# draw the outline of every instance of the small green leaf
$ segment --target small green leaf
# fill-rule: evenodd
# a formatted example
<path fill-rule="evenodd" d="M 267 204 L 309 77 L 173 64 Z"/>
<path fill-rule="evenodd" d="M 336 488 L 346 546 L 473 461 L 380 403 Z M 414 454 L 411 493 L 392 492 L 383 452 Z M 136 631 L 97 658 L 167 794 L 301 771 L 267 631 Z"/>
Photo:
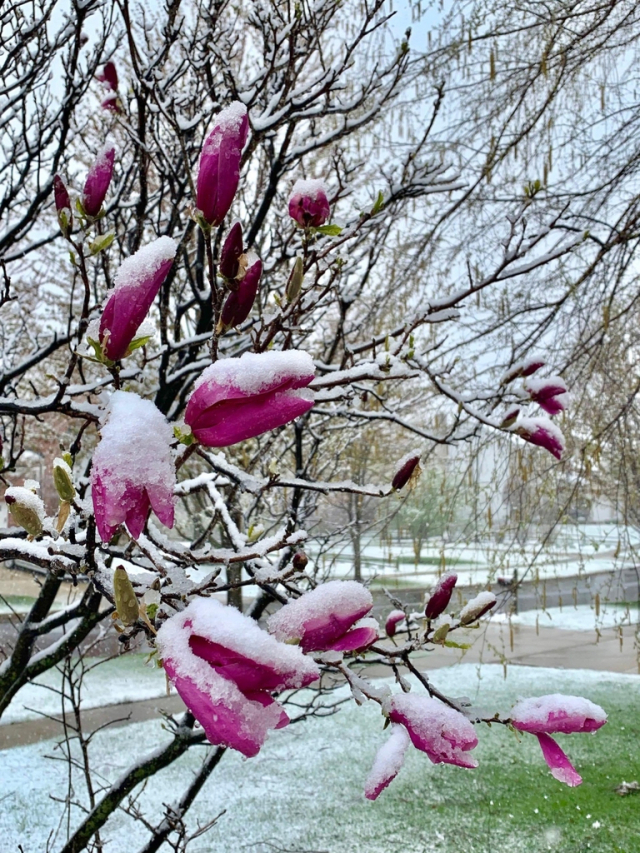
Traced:
<path fill-rule="evenodd" d="M 454 641 L 450 640 L 445 640 L 444 644 L 446 647 L 459 649 L 464 650 L 471 648 L 471 644 L 465 643 L 458 643 Z"/>
<path fill-rule="evenodd" d="M 129 345 L 126 353 L 125 357 L 132 353 L 134 351 L 144 346 L 153 338 L 152 334 L 147 336 L 142 336 L 133 340 Z"/>
<path fill-rule="evenodd" d="M 110 246 L 115 237 L 115 232 L 111 231 L 106 234 L 99 237 L 89 244 L 89 249 L 92 255 L 96 255 Z"/>
<path fill-rule="evenodd" d="M 384 197 L 382 191 L 379 191 L 375 202 L 372 208 L 369 215 L 374 216 L 381 211 L 384 206 Z"/>
<path fill-rule="evenodd" d="M 335 224 L 329 224 L 327 225 L 323 225 L 316 228 L 312 228 L 311 230 L 316 233 L 320 233 L 329 236 L 338 236 L 342 233 L 343 229 L 339 226 Z"/>

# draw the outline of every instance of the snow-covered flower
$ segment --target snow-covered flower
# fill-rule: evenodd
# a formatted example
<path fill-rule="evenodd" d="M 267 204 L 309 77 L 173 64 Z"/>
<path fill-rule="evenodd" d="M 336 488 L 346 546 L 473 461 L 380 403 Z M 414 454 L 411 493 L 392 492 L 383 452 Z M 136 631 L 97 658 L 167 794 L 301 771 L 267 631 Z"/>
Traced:
<path fill-rule="evenodd" d="M 85 213 L 93 218 L 99 214 L 112 178 L 115 158 L 115 147 L 106 145 L 99 154 L 87 175 L 82 196 L 82 205 Z"/>
<path fill-rule="evenodd" d="M 385 622 L 385 631 L 389 637 L 393 637 L 396 632 L 398 624 L 402 622 L 406 617 L 405 612 L 399 609 L 394 609 L 389 614 Z"/>
<path fill-rule="evenodd" d="M 561 733 L 594 732 L 607 722 L 607 714 L 601 707 L 583 697 L 567 696 L 560 693 L 519 700 L 511 711 L 511 723 L 516 729 L 536 735 L 540 744 L 544 758 L 549 767 L 554 778 L 572 787 L 581 784 L 582 779 L 570 762 L 567 756 L 550 734 Z"/>
<path fill-rule="evenodd" d="M 465 605 L 460 612 L 459 617 L 461 624 L 467 625 L 479 619 L 495 606 L 497 602 L 496 596 L 489 591 L 482 591 Z"/>
<path fill-rule="evenodd" d="M 330 208 L 328 200 L 326 186 L 322 180 L 310 180 L 298 179 L 292 189 L 288 207 L 290 216 L 296 221 L 299 226 L 304 228 L 321 226 L 328 220 L 330 213 Z"/>
<path fill-rule="evenodd" d="M 4 494 L 5 501 L 14 520 L 31 536 L 37 536 L 42 532 L 46 515 L 43 501 L 32 489 L 28 488 L 29 481 L 25 481 L 25 487 L 14 486 L 7 488 Z"/>
<path fill-rule="evenodd" d="M 262 261 L 252 252 L 247 255 L 247 268 L 244 277 L 237 283 L 237 287 L 228 296 L 222 309 L 219 325 L 219 330 L 225 330 L 238 325 L 246 320 L 250 312 L 256 297 L 259 283 L 262 273 Z"/>
<path fill-rule="evenodd" d="M 166 621 L 158 631 L 157 644 L 167 674 L 187 706 L 203 727 L 208 739 L 212 744 L 228 746 L 249 757 L 258 753 L 270 730 L 287 726 L 289 719 L 283 708 L 271 695 L 273 691 L 307 686 L 319 677 L 319 668 L 296 647 L 279 642 L 260 628 L 255 621 L 213 599 L 196 599 L 183 611 Z"/>
<path fill-rule="evenodd" d="M 537 355 L 532 355 L 513 365 L 505 374 L 501 380 L 501 384 L 506 384 L 519 377 L 528 377 L 547 364 L 544 359 Z"/>
<path fill-rule="evenodd" d="M 530 396 L 532 401 L 536 403 L 545 411 L 550 415 L 554 415 L 558 414 L 565 409 L 567 394 L 567 387 L 562 378 L 557 376 L 542 378 L 531 378 L 525 385 L 525 389 Z"/>
<path fill-rule="evenodd" d="M 365 784 L 365 797 L 370 800 L 375 800 L 379 795 L 393 780 L 403 766 L 406 751 L 410 743 L 410 739 L 406 728 L 402 725 L 391 723 L 391 733 L 388 739 L 379 749 L 375 757 L 374 762 Z"/>
<path fill-rule="evenodd" d="M 207 446 L 220 447 L 232 445 L 282 426 L 310 410 L 313 405 L 313 393 L 306 388 L 314 378 L 315 370 L 312 359 L 307 353 L 295 350 L 277 352 L 246 353 L 239 358 L 222 359 L 207 368 L 197 381 L 186 407 L 185 419 L 198 441 Z"/>
<path fill-rule="evenodd" d="M 267 620 L 268 629 L 278 640 L 289 643 L 299 643 L 304 652 L 317 651 L 358 651 L 367 647 L 377 640 L 379 627 L 375 619 L 361 619 L 372 609 L 373 601 L 370 591 L 355 581 L 330 581 L 319 586 L 285 605 Z"/>
<path fill-rule="evenodd" d="M 526 441 L 530 443 L 543 448 L 552 454 L 555 458 L 560 459 L 565 448 L 564 437 L 559 427 L 547 418 L 540 418 L 522 418 L 515 423 L 512 430 Z"/>
<path fill-rule="evenodd" d="M 196 206 L 209 226 L 217 226 L 223 221 L 232 203 L 239 183 L 241 156 L 248 134 L 249 124 L 246 106 L 237 100 L 224 109 L 216 116 L 214 128 L 206 139 L 201 152 L 197 182 Z"/>
<path fill-rule="evenodd" d="M 414 450 L 409 453 L 400 460 L 397 464 L 395 473 L 391 483 L 394 490 L 401 490 L 407 484 L 418 468 L 420 461 L 420 453 Z"/>
<path fill-rule="evenodd" d="M 163 236 L 140 249 L 122 263 L 116 274 L 113 288 L 109 295 L 100 320 L 99 335 L 104 354 L 113 362 L 126 356 L 128 349 L 168 274 L 173 262 L 177 249 L 177 242 L 168 236 Z"/>
<path fill-rule="evenodd" d="M 438 580 L 426 604 L 425 611 L 426 618 L 432 620 L 437 618 L 447 607 L 449 603 L 458 578 L 457 574 L 453 572 L 445 572 Z"/>
<path fill-rule="evenodd" d="M 433 763 L 446 763 L 467 768 L 475 768 L 478 762 L 467 753 L 477 745 L 478 741 L 473 725 L 462 713 L 433 698 L 422 695 L 408 694 L 395 694 L 386 698 L 383 704 L 383 711 L 392 723 L 396 723 L 404 725 L 415 748 L 426 753 Z"/>
<path fill-rule="evenodd" d="M 170 446 L 173 436 L 172 429 L 162 414 L 151 401 L 142 399 L 136 394 L 117 390 L 109 400 L 101 430 L 101 440 L 94 454 L 91 475 L 92 497 L 96 523 L 101 539 L 106 542 L 110 540 L 120 524 L 125 523 L 132 537 L 136 540 L 142 532 L 151 507 L 161 522 L 170 528 L 174 524 L 174 505 L 173 490 L 176 482 L 175 469 Z"/>

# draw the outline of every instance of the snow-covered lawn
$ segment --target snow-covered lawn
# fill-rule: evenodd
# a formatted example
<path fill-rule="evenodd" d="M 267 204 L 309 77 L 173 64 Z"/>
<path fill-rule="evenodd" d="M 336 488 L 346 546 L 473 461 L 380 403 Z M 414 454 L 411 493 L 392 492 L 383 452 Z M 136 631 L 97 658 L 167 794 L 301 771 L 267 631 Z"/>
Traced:
<path fill-rule="evenodd" d="M 504 680 L 502 667 L 466 665 L 433 672 L 434 683 L 454 696 L 467 696 L 488 709 L 506 711 L 517 697 L 558 691 L 584 695 L 604 706 L 610 715 L 610 723 L 595 735 L 558 736 L 585 781 L 579 789 L 568 789 L 550 777 L 534 736 L 517 736 L 501 727 L 480 727 L 477 771 L 432 765 L 424 755 L 411 749 L 406 764 L 395 782 L 372 804 L 363 798 L 363 784 L 377 748 L 386 737 L 378 707 L 348 705 L 335 716 L 312 720 L 273 733 L 258 757 L 248 760 L 228 752 L 190 811 L 189 823 L 192 828 L 226 810 L 215 828 L 192 844 L 192 853 L 227 853 L 231 851 L 327 851 L 331 853 L 537 853 L 551 849 L 563 853 L 638 853 L 637 798 L 620 798 L 612 789 L 623 780 L 639 779 L 640 676 L 510 667 Z M 49 798 L 51 792 L 63 797 L 66 790 L 66 766 L 45 756 L 55 755 L 53 741 L 0 752 L 3 806 L 0 822 L 2 850 L 14 851 L 21 842 L 25 853 L 40 853 L 60 814 L 60 805 Z M 106 780 L 113 780 L 133 761 L 168 739 L 160 720 L 102 732 L 95 737 L 92 754 L 95 768 Z M 174 801 L 204 757 L 204 749 L 195 749 L 155 778 L 138 803 L 157 819 L 163 802 Z M 103 836 L 112 843 L 105 850 L 138 850 L 147 836 L 143 827 L 121 813 L 110 822 Z"/>
<path fill-rule="evenodd" d="M 592 631 L 618 627 L 635 625 L 640 621 L 637 606 L 617 606 L 612 604 L 603 605 L 597 615 L 594 606 L 584 605 L 547 608 L 546 610 L 530 610 L 512 616 L 502 613 L 498 613 L 492 616 L 492 623 L 505 623 L 509 621 L 515 625 L 547 627 L 577 631 Z"/>

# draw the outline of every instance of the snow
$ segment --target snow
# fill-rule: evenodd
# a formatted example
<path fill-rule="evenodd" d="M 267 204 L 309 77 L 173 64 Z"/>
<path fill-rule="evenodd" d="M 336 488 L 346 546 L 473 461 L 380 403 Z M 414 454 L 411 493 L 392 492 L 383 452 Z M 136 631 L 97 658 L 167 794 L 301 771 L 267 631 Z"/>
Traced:
<path fill-rule="evenodd" d="M 365 796 L 369 799 L 376 799 L 379 794 L 395 777 L 403 766 L 407 748 L 411 741 L 404 726 L 397 724 L 391 724 L 391 733 L 387 741 L 381 746 L 376 754 L 373 765 L 365 783 Z"/>
<path fill-rule="evenodd" d="M 216 116 L 215 120 L 216 130 L 233 133 L 238 131 L 244 118 L 247 114 L 246 106 L 241 101 L 235 101 L 226 107 Z"/>
<path fill-rule="evenodd" d="M 134 255 L 125 259 L 120 266 L 115 276 L 114 286 L 109 295 L 125 287 L 137 287 L 147 282 L 157 273 L 163 263 L 174 259 L 179 244 L 172 237 L 163 236 L 140 248 Z"/>
<path fill-rule="evenodd" d="M 487 610 L 494 606 L 497 600 L 495 595 L 488 591 L 481 591 L 475 598 L 471 599 L 461 611 L 459 615 L 460 621 L 464 624 L 474 621 L 482 612 Z"/>
<path fill-rule="evenodd" d="M 115 391 L 111 397 L 103 415 L 103 423 L 101 427 L 101 440 L 93 455 L 93 469 L 100 472 L 101 480 L 123 495 L 130 484 L 139 487 L 143 485 L 148 489 L 157 489 L 172 494 L 175 484 L 175 469 L 170 445 L 173 440 L 173 429 L 152 401 L 143 399 L 133 392 Z"/>
<path fill-rule="evenodd" d="M 246 395 L 257 394 L 292 380 L 298 381 L 313 377 L 315 369 L 311 356 L 306 352 L 294 350 L 259 353 L 245 353 L 239 358 L 229 358 L 220 360 L 209 366 L 194 384 L 194 391 L 205 383 L 211 382 L 224 387 L 230 387 Z"/>
<path fill-rule="evenodd" d="M 300 196 L 310 197 L 315 199 L 321 192 L 326 196 L 328 192 L 325 182 L 321 179 L 298 179 L 293 186 L 290 195 L 290 199 Z"/>
<path fill-rule="evenodd" d="M 278 640 L 287 641 L 301 638 L 308 623 L 319 621 L 347 620 L 352 614 L 355 622 L 356 614 L 365 614 L 373 605 L 373 599 L 369 590 L 356 581 L 329 581 L 306 593 L 298 599 L 291 601 L 268 619 L 268 629 Z"/>
<path fill-rule="evenodd" d="M 595 721 L 598 727 L 607 721 L 607 714 L 600 706 L 583 697 L 555 693 L 537 697 L 532 697 L 519 700 L 512 710 L 511 717 L 517 728 L 532 732 L 536 731 L 549 733 L 579 731 L 584 729 L 587 722 L 587 730 L 591 730 L 588 725 L 587 721 Z"/>
<path fill-rule="evenodd" d="M 597 615 L 594 606 L 585 604 L 572 607 L 554 607 L 543 610 L 535 609 L 516 614 L 496 613 L 492 618 L 492 622 L 510 622 L 514 625 L 549 627 L 562 630 L 581 631 L 590 631 L 635 624 L 640 621 L 638 611 L 612 605 L 602 606 L 601 612 Z"/>
<path fill-rule="evenodd" d="M 281 643 L 259 627 L 256 622 L 232 607 L 223 605 L 218 600 L 199 598 L 190 603 L 186 609 L 166 621 L 158 631 L 157 643 L 161 656 L 172 661 L 180 676 L 190 678 L 203 689 L 209 689 L 212 685 L 212 675 L 216 692 L 234 692 L 238 689 L 228 681 L 216 675 L 211 665 L 192 651 L 189 642 L 191 636 L 199 636 L 271 669 L 281 677 L 283 686 L 300 685 L 314 675 L 319 676 L 319 671 L 311 659 L 304 656 L 298 647 Z"/>

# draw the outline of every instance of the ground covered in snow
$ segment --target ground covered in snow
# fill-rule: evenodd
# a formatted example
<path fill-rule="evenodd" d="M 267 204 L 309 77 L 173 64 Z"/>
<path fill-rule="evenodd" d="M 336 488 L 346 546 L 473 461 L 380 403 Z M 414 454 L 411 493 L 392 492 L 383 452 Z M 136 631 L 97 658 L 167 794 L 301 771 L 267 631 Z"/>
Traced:
<path fill-rule="evenodd" d="M 557 692 L 583 695 L 606 707 L 610 723 L 594 735 L 557 736 L 585 780 L 581 788 L 569 789 L 551 778 L 534 736 L 517 736 L 500 726 L 479 727 L 478 770 L 432 765 L 424 755 L 410 748 L 405 766 L 393 784 L 374 803 L 364 800 L 363 787 L 378 745 L 385 739 L 378 707 L 348 705 L 335 716 L 307 721 L 273 733 L 258 757 L 247 760 L 228 752 L 190 811 L 191 828 L 226 810 L 216 826 L 190 846 L 191 853 L 226 853 L 230 850 L 347 853 L 528 853 L 551 850 L 561 853 L 633 853 L 639 849 L 637 817 L 640 795 L 621 797 L 613 791 L 620 782 L 640 779 L 640 677 L 590 672 L 511 667 L 505 682 L 502 667 L 465 665 L 433 672 L 434 683 L 454 696 L 467 696 L 487 709 L 507 711 L 517 696 Z M 21 842 L 25 853 L 42 853 L 50 830 L 56 826 L 62 808 L 48 797 L 52 790 L 63 797 L 66 789 L 66 766 L 47 757 L 57 755 L 53 741 L 0 752 L 3 805 L 0 823 L 3 850 L 14 851 Z M 134 760 L 168 739 L 160 720 L 102 732 L 95 737 L 92 752 L 95 769 L 107 780 L 113 780 Z M 188 782 L 206 752 L 197 748 L 157 776 L 138 804 L 157 818 L 161 802 L 171 802 Z M 112 842 L 104 849 L 137 850 L 146 838 L 143 828 L 121 813 L 110 822 L 102 837 Z M 105 681 L 120 689 L 115 670 L 105 670 Z M 142 665 L 141 659 L 132 657 L 126 666 Z"/>

